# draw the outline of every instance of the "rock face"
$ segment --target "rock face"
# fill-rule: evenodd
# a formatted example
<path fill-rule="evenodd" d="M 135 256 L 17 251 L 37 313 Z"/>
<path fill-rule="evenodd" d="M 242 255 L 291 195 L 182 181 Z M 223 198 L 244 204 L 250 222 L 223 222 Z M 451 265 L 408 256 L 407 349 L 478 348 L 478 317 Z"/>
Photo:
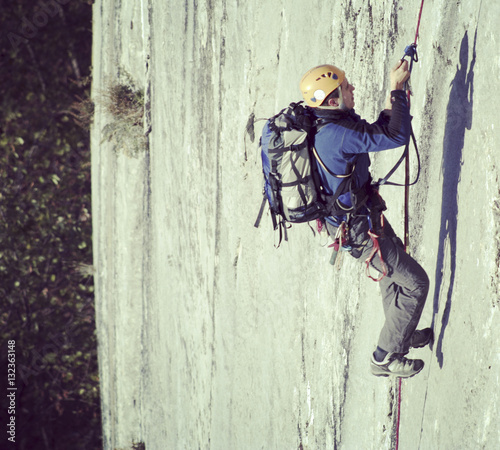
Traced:
<path fill-rule="evenodd" d="M 112 152 L 108 143 L 102 143 L 102 129 L 111 119 L 98 107 L 92 133 L 93 210 L 96 299 L 105 448 L 128 448 L 143 441 L 147 448 L 275 449 L 290 448 L 391 448 L 396 441 L 397 382 L 370 376 L 368 363 L 384 318 L 377 285 L 365 278 L 362 265 L 346 255 L 339 272 L 329 265 L 330 252 L 306 225 L 293 226 L 279 250 L 268 215 L 257 230 L 253 226 L 261 200 L 261 172 L 257 142 L 263 122 L 246 132 L 248 116 L 268 117 L 299 98 L 298 81 L 307 69 L 326 62 L 343 67 L 356 90 L 356 111 L 369 121 L 375 120 L 387 96 L 389 69 L 414 39 L 420 2 L 354 0 L 334 2 L 268 1 L 95 0 L 94 8 L 93 90 L 96 98 L 107 82 L 128 77 L 145 92 L 147 149 L 134 157 Z M 499 379 L 500 365 L 500 165 L 498 112 L 500 60 L 498 54 L 500 3 L 435 1 L 424 4 L 418 47 L 420 59 L 412 71 L 412 114 L 422 162 L 421 180 L 410 192 L 410 250 L 428 272 L 432 284 L 421 325 L 434 327 L 436 339 L 432 348 L 413 351 L 427 363 L 422 373 L 402 384 L 400 448 L 496 448 L 500 441 Z M 401 235 L 403 219 L 403 189 L 385 186 L 381 192 L 389 205 L 388 218 Z M 385 174 L 402 153 L 398 150 L 373 156 L 374 179 Z M 413 174 L 417 159 L 411 155 Z"/>

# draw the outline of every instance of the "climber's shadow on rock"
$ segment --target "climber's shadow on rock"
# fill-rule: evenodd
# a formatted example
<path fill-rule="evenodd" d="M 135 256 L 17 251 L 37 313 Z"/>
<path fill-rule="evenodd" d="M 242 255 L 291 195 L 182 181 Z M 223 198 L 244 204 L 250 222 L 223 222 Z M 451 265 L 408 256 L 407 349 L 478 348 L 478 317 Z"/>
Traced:
<path fill-rule="evenodd" d="M 449 321 L 452 303 L 456 269 L 457 237 L 457 223 L 459 211 L 458 196 L 458 187 L 463 163 L 462 159 L 466 130 L 470 130 L 472 125 L 473 103 L 473 91 L 474 67 L 476 60 L 476 47 L 477 29 L 476 29 L 471 60 L 469 65 L 469 39 L 467 30 L 461 43 L 456 75 L 452 82 L 446 114 L 446 122 L 443 142 L 442 171 L 443 182 L 442 186 L 441 219 L 435 276 L 433 328 L 440 333 L 435 340 L 437 361 L 442 368 L 444 359 L 442 348 L 446 328 Z M 434 328 L 442 299 L 446 299 L 441 320 L 441 328 Z"/>

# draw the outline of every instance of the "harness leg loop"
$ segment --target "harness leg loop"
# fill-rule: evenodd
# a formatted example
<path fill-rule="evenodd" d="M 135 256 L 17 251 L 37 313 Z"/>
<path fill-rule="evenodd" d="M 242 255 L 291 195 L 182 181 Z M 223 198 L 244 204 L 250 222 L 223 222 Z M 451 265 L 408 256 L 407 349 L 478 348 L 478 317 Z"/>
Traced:
<path fill-rule="evenodd" d="M 387 275 L 388 271 L 387 265 L 385 264 L 378 239 L 380 236 L 376 234 L 371 230 L 369 230 L 368 233 L 373 243 L 373 247 L 372 251 L 368 257 L 365 261 L 366 265 L 366 275 L 371 279 L 376 282 L 380 281 Z M 370 264 L 376 254 L 379 257 L 382 269 L 382 273 L 376 278 L 370 274 Z"/>

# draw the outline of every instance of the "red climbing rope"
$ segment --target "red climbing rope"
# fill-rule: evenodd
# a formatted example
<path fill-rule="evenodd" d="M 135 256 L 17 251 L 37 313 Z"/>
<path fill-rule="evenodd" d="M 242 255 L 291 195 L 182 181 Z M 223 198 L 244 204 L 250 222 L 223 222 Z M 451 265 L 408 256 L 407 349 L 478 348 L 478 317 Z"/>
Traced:
<path fill-rule="evenodd" d="M 419 14 L 418 19 L 418 20 L 415 37 L 414 44 L 415 46 L 417 43 L 417 42 L 419 31 L 420 24 L 422 13 L 423 8 L 424 0 L 422 0 Z"/>
<path fill-rule="evenodd" d="M 410 170 L 409 157 L 407 153 L 405 163 L 405 183 L 404 216 L 404 239 L 405 251 L 409 252 L 409 181 L 410 179 L 409 174 Z M 401 419 L 402 384 L 402 379 L 398 377 L 397 392 L 397 407 L 395 449 L 399 450 L 399 435 Z M 419 34 L 419 30 L 423 8 L 424 0 L 422 0 L 419 13 L 415 37 L 413 44 L 413 49 L 416 51 L 417 42 Z M 408 106 L 410 108 L 410 97 L 411 93 L 408 86 L 407 92 Z M 412 55 L 412 63 L 414 59 Z"/>
<path fill-rule="evenodd" d="M 398 391 L 397 412 L 396 433 L 396 444 L 395 449 L 398 450 L 399 446 L 399 438 L 400 420 L 401 414 L 400 416 L 401 404 L 401 396 L 402 378 L 398 378 Z"/>

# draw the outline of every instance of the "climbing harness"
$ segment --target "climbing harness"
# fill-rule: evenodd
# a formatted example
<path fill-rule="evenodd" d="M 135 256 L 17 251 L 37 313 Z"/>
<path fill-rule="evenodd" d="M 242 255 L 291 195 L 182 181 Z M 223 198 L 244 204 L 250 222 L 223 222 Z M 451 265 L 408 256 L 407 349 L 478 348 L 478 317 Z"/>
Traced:
<path fill-rule="evenodd" d="M 373 243 L 373 247 L 372 251 L 368 257 L 365 261 L 366 265 L 366 276 L 376 282 L 380 281 L 386 276 L 388 272 L 387 265 L 385 264 L 378 240 L 380 236 L 374 233 L 373 231 L 369 230 L 368 233 Z M 376 253 L 378 255 L 381 265 L 382 271 L 378 278 L 374 278 L 370 273 L 370 264 L 373 259 Z"/>
<path fill-rule="evenodd" d="M 365 261 L 366 265 L 366 276 L 376 282 L 378 282 L 384 278 L 387 275 L 388 271 L 387 265 L 385 264 L 378 239 L 380 238 L 380 234 L 376 234 L 370 216 L 368 216 L 370 226 L 368 234 L 372 241 L 373 245 L 372 251 L 368 257 Z M 382 271 L 378 278 L 374 278 L 370 273 L 370 265 L 376 254 L 380 261 Z M 384 217 L 382 212 L 380 212 L 380 227 L 383 231 L 384 221 Z"/>

